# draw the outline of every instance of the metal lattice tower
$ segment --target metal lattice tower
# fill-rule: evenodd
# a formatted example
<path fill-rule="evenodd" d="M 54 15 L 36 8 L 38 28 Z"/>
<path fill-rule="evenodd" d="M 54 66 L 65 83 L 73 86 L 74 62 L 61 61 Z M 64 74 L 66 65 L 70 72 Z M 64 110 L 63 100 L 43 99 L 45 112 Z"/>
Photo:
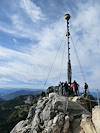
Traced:
<path fill-rule="evenodd" d="M 72 70 L 71 65 L 70 52 L 70 35 L 69 26 L 70 14 L 65 14 L 65 19 L 67 23 L 67 30 L 66 35 L 68 47 L 68 60 L 67 73 L 68 83 L 71 84 L 72 78 Z"/>

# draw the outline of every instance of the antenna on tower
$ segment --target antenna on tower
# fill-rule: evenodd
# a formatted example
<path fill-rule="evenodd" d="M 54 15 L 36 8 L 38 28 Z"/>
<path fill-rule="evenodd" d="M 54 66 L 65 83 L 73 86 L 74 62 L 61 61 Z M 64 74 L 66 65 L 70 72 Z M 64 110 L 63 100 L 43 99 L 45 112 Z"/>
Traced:
<path fill-rule="evenodd" d="M 72 78 L 72 70 L 71 65 L 70 52 L 70 35 L 69 26 L 70 14 L 65 14 L 65 16 L 64 16 L 67 23 L 67 30 L 66 35 L 68 47 L 68 60 L 67 73 L 68 83 L 71 84 Z"/>

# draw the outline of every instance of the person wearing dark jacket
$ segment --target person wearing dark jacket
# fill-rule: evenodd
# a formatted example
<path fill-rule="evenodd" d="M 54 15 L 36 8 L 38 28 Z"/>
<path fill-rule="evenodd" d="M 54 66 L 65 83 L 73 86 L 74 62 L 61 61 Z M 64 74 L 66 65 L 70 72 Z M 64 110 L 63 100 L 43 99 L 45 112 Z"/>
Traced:
<path fill-rule="evenodd" d="M 69 95 L 68 85 L 67 81 L 66 81 L 63 86 L 64 86 L 64 95 L 67 96 Z"/>
<path fill-rule="evenodd" d="M 84 90 L 84 96 L 87 96 L 88 86 L 88 85 L 85 81 Z"/>

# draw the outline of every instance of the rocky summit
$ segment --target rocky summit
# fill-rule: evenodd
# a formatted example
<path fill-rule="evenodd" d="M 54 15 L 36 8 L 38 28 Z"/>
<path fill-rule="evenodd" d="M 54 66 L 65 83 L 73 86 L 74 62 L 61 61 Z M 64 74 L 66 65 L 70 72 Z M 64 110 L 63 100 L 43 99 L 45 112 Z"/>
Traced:
<path fill-rule="evenodd" d="M 26 120 L 21 121 L 14 127 L 10 133 L 100 133 L 100 126 L 99 128 L 100 122 L 100 108 L 99 106 L 94 108 L 92 112 L 92 116 L 80 103 L 80 98 L 78 97 L 68 98 L 63 96 L 59 96 L 59 95 L 55 93 L 51 93 L 47 96 L 39 99 L 37 104 L 36 107 L 32 106 L 31 107 L 29 111 L 29 113 L 26 119 Z"/>

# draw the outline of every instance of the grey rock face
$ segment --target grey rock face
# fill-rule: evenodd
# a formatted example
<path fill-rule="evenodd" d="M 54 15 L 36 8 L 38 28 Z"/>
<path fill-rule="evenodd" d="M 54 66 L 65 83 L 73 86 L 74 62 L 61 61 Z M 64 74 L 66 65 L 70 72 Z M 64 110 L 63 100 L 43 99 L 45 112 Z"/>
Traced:
<path fill-rule="evenodd" d="M 49 97 L 45 97 L 39 100 L 35 109 L 35 110 L 31 107 L 27 118 L 26 121 L 22 121 L 17 124 L 11 132 L 12 133 L 67 133 L 69 126 L 69 116 L 66 114 L 67 110 L 67 99 L 65 97 L 57 95 L 56 93 L 51 93 L 50 92 Z"/>
<path fill-rule="evenodd" d="M 84 132 L 85 133 L 100 133 L 100 106 L 95 106 L 95 107 L 92 111 L 92 116 L 89 116 L 84 114 L 81 122 L 81 126 Z"/>
<path fill-rule="evenodd" d="M 92 111 L 92 120 L 95 127 L 97 133 L 100 133 L 100 106 L 95 106 L 95 107 Z"/>
<path fill-rule="evenodd" d="M 63 96 L 59 96 L 58 94 L 54 93 L 50 93 L 48 97 L 44 97 L 40 99 L 39 100 L 36 107 L 31 107 L 29 111 L 28 118 L 27 116 L 26 120 L 19 122 L 13 129 L 10 133 L 100 133 L 100 107 L 96 107 L 93 109 L 92 118 L 89 112 L 82 106 L 79 104 L 79 100 L 77 100 L 74 98 L 75 100 L 71 99 L 71 100 Z M 84 115 L 81 114 L 83 114 L 84 111 Z M 81 116 L 82 115 L 82 118 Z"/>
<path fill-rule="evenodd" d="M 29 122 L 26 120 L 24 121 L 20 121 L 13 129 L 10 133 L 29 133 L 31 128 L 31 125 L 27 123 Z"/>

